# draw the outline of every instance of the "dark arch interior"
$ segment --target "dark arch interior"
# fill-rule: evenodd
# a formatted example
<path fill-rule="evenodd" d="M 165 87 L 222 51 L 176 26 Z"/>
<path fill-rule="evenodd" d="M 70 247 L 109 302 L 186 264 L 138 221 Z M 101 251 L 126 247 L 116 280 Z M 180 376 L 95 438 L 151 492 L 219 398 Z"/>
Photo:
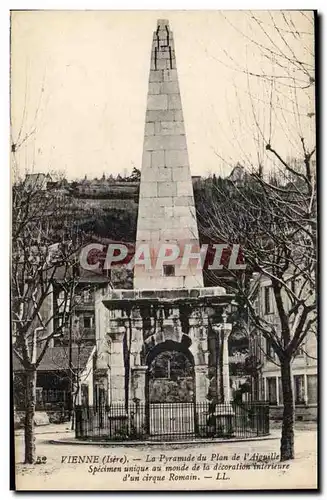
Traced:
<path fill-rule="evenodd" d="M 194 391 L 194 360 L 192 355 L 188 349 L 183 344 L 172 341 L 166 341 L 154 347 L 149 353 L 147 357 L 147 363 L 149 368 L 147 378 L 149 403 L 189 403 L 194 401 L 195 394 Z"/>
<path fill-rule="evenodd" d="M 152 378 L 159 379 L 168 379 L 177 381 L 179 378 L 193 377 L 194 368 L 192 364 L 189 360 L 184 353 L 178 351 L 172 350 L 161 352 L 154 358 L 149 366 L 149 374 Z"/>
<path fill-rule="evenodd" d="M 158 344 L 151 349 L 148 353 L 146 357 L 146 363 L 149 367 L 152 362 L 161 352 L 170 351 L 177 351 L 183 353 L 194 367 L 194 358 L 192 354 L 189 350 L 187 345 L 182 342 L 182 343 L 170 340 L 166 341 Z"/>

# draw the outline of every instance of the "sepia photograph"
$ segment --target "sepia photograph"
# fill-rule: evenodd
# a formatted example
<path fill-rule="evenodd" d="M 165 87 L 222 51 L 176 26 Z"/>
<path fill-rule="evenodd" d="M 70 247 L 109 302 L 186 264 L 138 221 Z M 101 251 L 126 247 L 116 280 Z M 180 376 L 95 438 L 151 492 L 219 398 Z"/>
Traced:
<path fill-rule="evenodd" d="M 317 265 L 317 74 L 318 12 L 313 10 L 11 10 L 10 15 L 10 156 L 11 420 L 13 485 L 15 491 L 177 491 L 318 490 L 318 366 Z"/>

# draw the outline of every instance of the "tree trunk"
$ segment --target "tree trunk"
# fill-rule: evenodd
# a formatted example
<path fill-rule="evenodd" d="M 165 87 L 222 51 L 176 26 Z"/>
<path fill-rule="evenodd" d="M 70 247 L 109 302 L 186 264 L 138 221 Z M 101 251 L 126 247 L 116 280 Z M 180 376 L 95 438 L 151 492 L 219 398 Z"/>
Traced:
<path fill-rule="evenodd" d="M 36 367 L 26 371 L 26 399 L 25 422 L 25 463 L 33 464 L 35 460 L 35 444 L 34 423 L 36 400 L 36 382 L 37 376 Z"/>
<path fill-rule="evenodd" d="M 291 358 L 286 358 L 281 363 L 281 374 L 283 398 L 283 414 L 282 431 L 280 453 L 281 457 L 281 461 L 289 460 L 294 458 L 294 418 L 295 414 L 291 370 Z"/>

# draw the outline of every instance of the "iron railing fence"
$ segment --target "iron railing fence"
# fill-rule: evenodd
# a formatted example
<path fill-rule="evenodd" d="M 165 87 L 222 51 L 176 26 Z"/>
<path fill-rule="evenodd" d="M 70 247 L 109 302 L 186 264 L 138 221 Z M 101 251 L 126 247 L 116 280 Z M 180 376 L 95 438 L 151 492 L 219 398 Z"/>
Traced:
<path fill-rule="evenodd" d="M 75 437 L 81 439 L 126 440 L 145 440 L 160 441 L 169 440 L 220 437 L 225 438 L 249 438 L 269 435 L 269 402 L 254 402 L 223 404 L 204 403 L 167 403 L 129 404 L 126 408 L 125 404 L 113 404 L 109 406 L 93 407 L 76 406 L 75 410 L 76 418 Z"/>

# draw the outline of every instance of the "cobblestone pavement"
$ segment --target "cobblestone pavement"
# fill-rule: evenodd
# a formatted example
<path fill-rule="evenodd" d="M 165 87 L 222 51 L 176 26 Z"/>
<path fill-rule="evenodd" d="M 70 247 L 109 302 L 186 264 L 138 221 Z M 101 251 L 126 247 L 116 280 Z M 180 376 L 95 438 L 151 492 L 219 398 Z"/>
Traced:
<path fill-rule="evenodd" d="M 109 490 L 176 489 L 192 490 L 209 489 L 213 490 L 253 488 L 257 489 L 304 488 L 315 488 L 317 472 L 317 434 L 315 429 L 297 430 L 295 436 L 296 459 L 284 463 L 283 469 L 278 469 L 279 439 L 265 441 L 224 443 L 172 445 L 141 446 L 84 445 L 52 444 L 50 440 L 66 439 L 70 436 L 68 424 L 44 430 L 36 436 L 37 454 L 44 463 L 39 465 L 23 465 L 23 433 L 16 433 L 16 489 L 31 490 L 35 489 L 52 490 Z M 85 460 L 86 455 L 94 463 L 73 463 Z"/>

